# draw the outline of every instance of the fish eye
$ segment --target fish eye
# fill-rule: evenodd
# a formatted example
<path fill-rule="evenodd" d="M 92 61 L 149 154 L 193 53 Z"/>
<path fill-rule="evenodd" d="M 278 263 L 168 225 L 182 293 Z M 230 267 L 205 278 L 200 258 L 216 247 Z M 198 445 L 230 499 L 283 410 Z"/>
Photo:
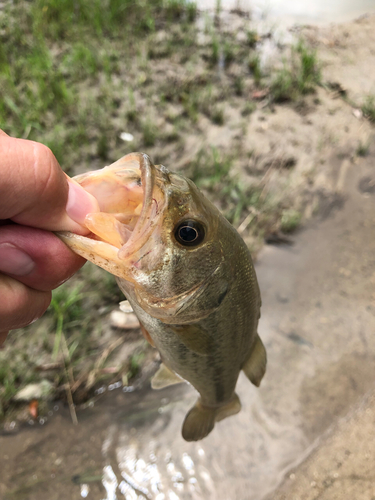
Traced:
<path fill-rule="evenodd" d="M 204 239 L 205 235 L 205 229 L 203 225 L 199 222 L 195 220 L 184 220 L 178 224 L 174 232 L 175 238 L 177 242 L 184 246 L 189 246 L 191 247 L 199 245 Z"/>

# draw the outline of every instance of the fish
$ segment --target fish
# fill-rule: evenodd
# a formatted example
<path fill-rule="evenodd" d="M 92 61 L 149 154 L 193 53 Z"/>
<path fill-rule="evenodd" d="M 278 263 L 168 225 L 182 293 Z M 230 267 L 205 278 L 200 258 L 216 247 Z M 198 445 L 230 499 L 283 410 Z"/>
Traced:
<path fill-rule="evenodd" d="M 151 382 L 152 388 L 157 389 L 185 381 L 192 385 L 200 395 L 196 403 L 188 412 L 182 426 L 182 437 L 187 441 L 197 441 L 203 439 L 214 429 L 215 423 L 239 412 L 241 404 L 235 389 L 241 369 L 253 385 L 258 387 L 266 371 L 266 350 L 258 334 L 261 303 L 260 290 L 249 250 L 237 231 L 202 193 L 191 180 L 160 165 L 154 165 L 148 155 L 141 153 L 130 153 L 109 166 L 77 176 L 73 179 L 98 200 L 100 212 L 86 215 L 85 225 L 92 232 L 87 236 L 64 232 L 56 233 L 71 250 L 115 275 L 119 286 L 140 322 L 142 333 L 149 343 L 159 351 L 162 362 Z"/>

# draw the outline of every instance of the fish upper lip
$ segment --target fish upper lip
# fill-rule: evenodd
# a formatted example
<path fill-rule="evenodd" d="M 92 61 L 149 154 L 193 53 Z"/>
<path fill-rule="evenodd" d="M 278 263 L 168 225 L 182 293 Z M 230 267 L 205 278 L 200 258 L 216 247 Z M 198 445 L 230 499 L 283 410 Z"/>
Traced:
<path fill-rule="evenodd" d="M 85 189 L 94 196 L 96 196 L 101 207 L 101 213 L 110 215 L 116 218 L 119 224 L 125 224 L 125 228 L 130 234 L 127 239 L 122 239 L 122 243 L 114 244 L 110 238 L 106 239 L 105 232 L 102 227 L 100 234 L 95 232 L 95 219 L 90 221 L 91 214 L 87 215 L 87 227 L 92 231 L 91 235 L 86 236 L 85 240 L 98 240 L 97 235 L 100 241 L 117 249 L 118 259 L 127 264 L 146 242 L 155 227 L 156 217 L 160 212 L 160 200 L 164 198 L 165 193 L 162 185 L 158 185 L 155 191 L 158 170 L 153 164 L 146 153 L 135 152 L 127 155 L 110 165 L 99 170 L 85 173 L 73 178 Z M 100 182 L 106 179 L 107 173 L 110 179 L 115 177 L 114 190 L 117 185 L 131 188 L 131 183 L 140 175 L 142 194 L 141 208 L 139 214 L 134 213 L 138 218 L 132 229 L 128 228 L 122 219 L 122 215 L 130 215 L 130 213 L 114 209 L 119 198 L 114 195 L 114 203 L 111 202 L 113 190 L 107 188 L 100 192 Z M 99 190 L 95 193 L 95 181 L 98 182 Z M 131 172 L 137 177 L 132 179 L 127 175 Z M 96 248 L 92 247 L 94 252 Z"/>
<path fill-rule="evenodd" d="M 141 179 L 143 190 L 143 202 L 141 212 L 139 218 L 129 239 L 119 250 L 118 255 L 120 259 L 125 261 L 130 259 L 132 254 L 133 254 L 143 246 L 147 239 L 149 231 L 147 231 L 148 223 L 150 221 L 153 201 L 153 193 L 156 182 L 156 170 L 148 155 L 144 153 L 135 153 L 139 156 L 139 160 L 141 175 Z"/>

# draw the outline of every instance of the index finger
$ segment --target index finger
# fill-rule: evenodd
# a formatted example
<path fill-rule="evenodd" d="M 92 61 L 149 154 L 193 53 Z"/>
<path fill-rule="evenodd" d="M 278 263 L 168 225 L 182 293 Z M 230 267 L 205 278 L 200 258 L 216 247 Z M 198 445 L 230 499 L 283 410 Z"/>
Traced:
<path fill-rule="evenodd" d="M 12 138 L 3 133 L 0 136 L 0 219 L 10 219 L 20 224 L 56 231 L 65 230 L 81 234 L 89 232 L 82 227 L 85 216 L 89 213 L 99 211 L 97 201 L 77 184 L 66 176 L 49 148 L 39 143 L 32 141 Z"/>

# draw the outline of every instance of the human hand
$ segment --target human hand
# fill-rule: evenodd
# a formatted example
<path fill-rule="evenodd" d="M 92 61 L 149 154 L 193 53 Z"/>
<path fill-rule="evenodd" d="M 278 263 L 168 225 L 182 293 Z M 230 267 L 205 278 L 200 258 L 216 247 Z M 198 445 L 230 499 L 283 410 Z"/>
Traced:
<path fill-rule="evenodd" d="M 44 145 L 31 141 L 12 138 L 0 130 L 0 347 L 4 341 L 9 330 L 26 326 L 41 316 L 47 308 L 51 299 L 51 291 L 72 276 L 85 262 L 64 245 L 51 231 L 70 231 L 79 234 L 87 234 L 88 230 L 81 225 L 87 213 L 99 211 L 98 201 L 65 175 L 51 151 Z"/>

